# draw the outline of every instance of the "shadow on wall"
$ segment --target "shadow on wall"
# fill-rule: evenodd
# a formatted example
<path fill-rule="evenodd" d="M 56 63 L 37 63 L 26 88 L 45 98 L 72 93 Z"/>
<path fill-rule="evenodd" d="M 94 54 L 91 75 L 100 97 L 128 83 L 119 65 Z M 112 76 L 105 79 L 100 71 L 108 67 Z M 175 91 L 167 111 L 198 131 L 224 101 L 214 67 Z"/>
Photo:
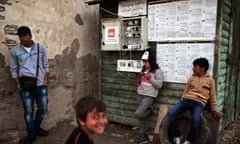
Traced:
<path fill-rule="evenodd" d="M 56 63 L 56 65 L 52 67 L 50 62 L 50 70 L 54 70 L 49 73 L 55 73 L 55 76 L 57 80 L 56 84 L 60 84 L 64 86 L 66 88 L 72 88 L 74 89 L 73 96 L 71 96 L 75 99 L 79 99 L 81 97 L 88 95 L 98 96 L 98 73 L 99 63 L 97 60 L 96 56 L 90 54 L 77 58 L 77 54 L 79 51 L 80 47 L 80 43 L 78 39 L 74 39 L 72 43 L 70 48 L 68 47 L 63 51 L 62 55 L 57 55 L 54 60 Z"/>
<path fill-rule="evenodd" d="M 0 53 L 0 68 L 4 68 L 5 64 L 5 56 Z"/>
<path fill-rule="evenodd" d="M 90 53 L 78 58 L 77 55 L 80 49 L 80 43 L 78 39 L 74 39 L 70 47 L 66 48 L 61 55 L 57 55 L 54 59 L 49 59 L 50 69 L 49 98 L 49 115 L 49 119 L 45 119 L 46 127 L 50 128 L 62 118 L 68 118 L 72 117 L 71 113 L 66 112 L 70 109 L 72 109 L 76 101 L 80 98 L 87 95 L 98 96 L 98 73 L 99 63 L 95 55 L 90 54 Z M 17 129 L 24 132 L 25 128 L 23 116 L 23 110 L 15 82 L 11 77 L 9 69 L 5 63 L 5 59 L 4 55 L 0 53 L 0 115 L 5 115 L 5 117 L 0 117 L 0 132 L 11 129 Z M 55 113 L 60 114 L 54 117 L 50 114 Z M 67 98 L 70 101 L 64 102 Z M 61 91 L 57 91 L 61 88 Z M 65 104 L 63 105 L 57 105 L 59 104 Z M 60 116 L 64 115 L 64 117 Z M 15 118 L 18 117 L 18 119 Z"/>
<path fill-rule="evenodd" d="M 19 98 L 17 89 L 15 81 L 11 78 L 10 71 L 8 65 L 7 67 L 5 61 L 5 57 L 1 52 L 0 55 L 0 116 L 1 114 L 0 121 L 0 133 L 5 130 L 10 129 L 24 129 L 24 123 L 23 119 L 19 118 L 20 114 L 22 117 L 23 113 L 20 98 Z"/>

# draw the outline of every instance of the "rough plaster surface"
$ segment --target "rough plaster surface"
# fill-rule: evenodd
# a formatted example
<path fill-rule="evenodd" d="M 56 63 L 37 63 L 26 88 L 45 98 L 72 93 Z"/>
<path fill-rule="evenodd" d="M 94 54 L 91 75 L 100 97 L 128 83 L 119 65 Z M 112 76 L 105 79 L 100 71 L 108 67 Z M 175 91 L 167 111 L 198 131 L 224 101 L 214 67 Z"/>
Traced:
<path fill-rule="evenodd" d="M 11 79 L 9 69 L 9 67 L 5 66 L 5 63 L 4 59 L 0 58 L 0 63 L 4 64 L 1 68 L 0 66 L 0 116 L 1 114 L 0 121 L 0 131 L 6 129 L 16 129 L 14 128 L 21 129 L 25 130 L 25 127 L 23 127 L 24 121 L 23 117 L 19 117 L 22 116 L 23 116 L 23 111 L 20 99 L 18 95 L 15 91 L 16 89 L 15 82 Z M 0 52 L 0 57 L 2 57 L 2 55 Z"/>
<path fill-rule="evenodd" d="M 49 93 L 49 103 L 48 112 L 43 123 L 43 126 L 48 129 L 52 127 L 56 126 L 57 122 L 67 119 L 72 118 L 73 112 L 72 113 L 73 109 L 72 103 L 73 99 L 72 94 L 73 92 L 71 88 L 67 88 L 67 89 L 60 85 L 55 88 L 50 90 Z"/>
<path fill-rule="evenodd" d="M 80 48 L 80 42 L 76 39 L 72 42 L 71 47 L 65 49 L 62 55 L 56 56 L 54 61 L 56 65 L 52 67 L 53 72 L 57 72 L 56 79 L 57 79 L 54 84 L 50 84 L 49 91 L 49 109 L 47 117 L 46 124 L 45 122 L 46 127 L 52 127 L 56 125 L 59 121 L 66 119 L 70 119 L 74 120 L 75 118 L 74 106 L 77 100 L 82 97 L 91 95 L 92 96 L 98 96 L 98 86 L 97 88 L 98 82 L 98 68 L 99 66 L 96 57 L 89 54 L 83 57 L 77 58 L 76 54 Z M 50 62 L 54 65 L 53 61 Z"/>
<path fill-rule="evenodd" d="M 74 106 L 78 99 L 85 96 L 98 96 L 98 70 L 99 64 L 95 56 L 88 54 L 85 56 L 77 58 L 76 54 L 80 48 L 79 40 L 75 39 L 70 46 L 64 50 L 62 55 L 57 55 L 53 60 L 49 60 L 50 68 L 49 100 L 49 105 L 48 112 L 45 119 L 43 123 L 44 127 L 49 128 L 56 126 L 57 122 L 67 119 L 75 120 Z M 14 80 L 12 80 L 10 76 L 9 67 L 5 66 L 5 67 L 1 69 L 0 73 L 6 75 L 1 75 L 0 79 L 1 84 L 3 84 L 0 89 L 0 97 L 1 101 L 0 106 L 0 113 L 8 117 L 1 117 L 0 122 L 1 130 L 12 129 L 18 129 L 22 132 L 25 128 L 23 118 L 23 109 L 18 94 Z M 5 63 L 3 60 L 1 63 Z"/>
<path fill-rule="evenodd" d="M 64 49 L 69 46 L 74 39 L 80 39 L 82 48 L 77 55 L 79 57 L 87 54 L 88 53 L 94 53 L 94 55 L 97 55 L 98 45 L 98 37 L 99 39 L 98 31 L 99 23 L 98 10 L 98 6 L 90 6 L 86 5 L 83 1 L 76 1 L 54 0 L 51 1 L 47 0 L 35 1 L 37 0 L 23 0 L 19 1 L 9 0 L 0 5 L 5 8 L 5 12 L 1 13 L 6 19 L 0 22 L 0 27 L 4 27 L 6 25 L 27 25 L 31 27 L 33 36 L 33 39 L 42 43 L 46 46 L 48 53 L 50 59 L 54 58 L 57 54 L 61 54 Z M 4 34 L 3 29 L 0 33 L 0 39 L 3 43 L 6 38 L 18 41 L 18 37 L 16 35 L 12 35 Z M 7 47 L 5 46 L 4 54 L 8 55 L 7 51 Z"/>
<path fill-rule="evenodd" d="M 5 11 L 0 13 L 6 18 L 0 21 L 0 115 L 5 115 L 0 117 L 0 132 L 11 129 L 18 129 L 24 132 L 25 130 L 25 126 L 23 118 L 23 110 L 16 86 L 15 81 L 11 78 L 9 68 L 9 46 L 6 40 L 7 39 L 18 42 L 18 38 L 17 35 L 4 31 L 5 25 L 13 26 L 28 25 L 32 30 L 33 40 L 38 41 L 45 45 L 47 50 L 47 54 L 49 58 L 50 70 L 49 99 L 49 105 L 48 112 L 44 121 L 44 127 L 49 128 L 53 127 L 60 121 L 67 119 L 75 120 L 73 107 L 77 100 L 84 96 L 92 95 L 97 96 L 98 94 L 98 74 L 99 62 L 98 58 L 99 48 L 99 39 L 98 6 L 89 6 L 84 4 L 84 1 L 46 0 L 36 1 L 38 0 L 23 0 L 19 1 L 9 0 L 0 0 L 0 6 L 4 7 Z"/>

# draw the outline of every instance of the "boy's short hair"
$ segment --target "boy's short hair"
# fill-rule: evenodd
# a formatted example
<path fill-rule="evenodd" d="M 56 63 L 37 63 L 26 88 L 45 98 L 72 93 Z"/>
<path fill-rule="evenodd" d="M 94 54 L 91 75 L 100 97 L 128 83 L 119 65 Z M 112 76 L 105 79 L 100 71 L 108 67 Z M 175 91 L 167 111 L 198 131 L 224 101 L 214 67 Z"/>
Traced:
<path fill-rule="evenodd" d="M 209 63 L 207 59 L 205 58 L 197 58 L 199 59 L 195 59 L 193 62 L 194 67 L 196 65 L 197 65 L 201 67 L 204 67 L 206 73 L 206 71 L 207 71 L 209 67 Z"/>
<path fill-rule="evenodd" d="M 80 99 L 77 103 L 75 108 L 76 112 L 76 118 L 81 120 L 85 122 L 87 117 L 87 114 L 93 110 L 95 107 L 97 112 L 104 112 L 106 111 L 106 107 L 105 103 L 101 100 L 91 96 L 86 96 L 88 97 L 84 97 Z"/>
<path fill-rule="evenodd" d="M 31 37 L 31 31 L 29 27 L 25 26 L 20 26 L 22 27 L 19 27 L 17 31 L 17 35 L 20 36 L 29 34 Z"/>

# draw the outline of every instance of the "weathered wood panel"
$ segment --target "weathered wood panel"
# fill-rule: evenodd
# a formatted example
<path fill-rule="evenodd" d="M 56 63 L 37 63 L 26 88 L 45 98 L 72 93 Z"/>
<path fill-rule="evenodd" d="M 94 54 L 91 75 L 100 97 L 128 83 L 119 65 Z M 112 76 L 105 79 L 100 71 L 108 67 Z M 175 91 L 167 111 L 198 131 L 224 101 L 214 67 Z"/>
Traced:
<path fill-rule="evenodd" d="M 230 36 L 230 31 L 226 30 L 223 29 L 222 32 L 222 37 L 227 38 L 231 37 Z"/>
<path fill-rule="evenodd" d="M 238 95 L 239 93 L 239 85 L 237 82 L 237 64 L 236 60 L 239 55 L 239 32 L 239 17 L 240 9 L 239 11 L 240 0 L 218 0 L 217 27 L 215 56 L 214 67 L 214 77 L 216 80 L 217 95 L 218 103 L 218 110 L 224 114 L 224 117 L 221 124 L 222 128 L 226 127 L 233 118 L 235 108 L 237 107 L 240 112 L 240 97 L 236 103 L 236 89 L 238 85 Z M 117 59 L 139 59 L 141 55 L 141 52 L 125 52 L 119 51 L 105 52 L 104 50 L 101 54 L 101 86 L 100 91 L 101 95 L 106 102 L 108 107 L 107 114 L 110 120 L 125 124 L 133 125 L 137 124 L 137 120 L 134 115 L 134 112 L 136 108 L 136 82 L 134 73 L 121 72 L 117 72 Z M 163 87 L 160 91 L 159 95 L 155 101 L 154 108 L 154 116 L 149 119 L 150 125 L 155 123 L 155 121 L 159 105 L 164 104 L 168 105 L 170 107 L 178 102 L 182 94 L 185 85 L 176 83 L 164 83 Z M 115 4 L 113 4 L 113 0 L 109 1 L 109 6 L 105 6 L 105 8 L 110 9 L 109 7 L 117 8 Z M 156 0 L 148 0 L 148 2 L 152 2 Z M 105 13 L 102 15 L 108 16 L 110 15 Z M 233 23 L 236 23 L 234 29 Z M 233 37 L 234 31 L 235 33 L 235 37 Z M 118 10 L 114 10 L 115 13 Z"/>
<path fill-rule="evenodd" d="M 220 21 L 222 26 L 221 32 L 220 45 L 220 49 L 218 65 L 218 83 L 217 87 L 218 93 L 218 102 L 221 103 L 219 107 L 220 108 L 221 106 L 224 115 L 222 123 L 222 127 L 225 127 L 234 119 L 236 98 L 237 73 L 237 67 L 232 60 L 233 59 L 237 59 L 236 54 L 238 48 L 234 48 L 233 45 L 233 34 L 235 33 L 233 27 L 233 22 L 234 18 L 232 14 L 234 13 L 232 6 L 233 6 L 233 0 L 223 0 L 222 2 L 221 17 L 222 21 Z"/>
<path fill-rule="evenodd" d="M 221 45 L 220 53 L 227 53 L 228 49 L 228 46 Z"/>
<path fill-rule="evenodd" d="M 223 0 L 225 6 L 231 8 L 232 6 L 232 1 L 230 0 Z"/>
<path fill-rule="evenodd" d="M 237 71 L 236 75 L 236 79 L 238 80 L 236 85 L 235 86 L 237 92 L 236 93 L 236 103 L 235 101 L 236 110 L 235 117 L 239 116 L 240 114 L 240 49 L 239 51 L 240 43 L 239 33 L 240 29 L 240 20 L 239 22 L 240 16 L 240 1 L 238 0 L 234 0 L 233 4 L 234 18 L 233 24 L 234 22 L 233 29 L 234 32 L 233 37 L 233 46 L 235 51 L 236 59 L 237 60 L 234 60 L 236 67 L 236 71 Z"/>
<path fill-rule="evenodd" d="M 222 28 L 222 29 L 227 30 L 229 30 L 230 26 L 231 25 L 227 22 L 223 21 L 221 22 Z"/>
<path fill-rule="evenodd" d="M 137 120 L 135 117 L 134 113 L 136 109 L 137 105 L 136 100 L 136 92 L 137 86 L 135 77 L 134 73 L 125 72 L 121 72 L 117 71 L 117 59 L 140 59 L 142 52 L 123 52 L 119 51 L 105 52 L 103 51 L 101 54 L 101 92 L 100 90 L 101 96 L 107 105 L 107 115 L 109 120 L 112 121 L 121 123 L 129 125 L 137 125 Z M 160 91 L 158 96 L 155 101 L 154 108 L 154 115 L 148 119 L 149 123 L 148 122 L 149 127 L 153 127 L 155 124 L 158 112 L 159 105 L 164 103 L 170 106 L 178 102 L 182 94 L 185 84 L 168 83 L 164 83 L 163 87 Z"/>

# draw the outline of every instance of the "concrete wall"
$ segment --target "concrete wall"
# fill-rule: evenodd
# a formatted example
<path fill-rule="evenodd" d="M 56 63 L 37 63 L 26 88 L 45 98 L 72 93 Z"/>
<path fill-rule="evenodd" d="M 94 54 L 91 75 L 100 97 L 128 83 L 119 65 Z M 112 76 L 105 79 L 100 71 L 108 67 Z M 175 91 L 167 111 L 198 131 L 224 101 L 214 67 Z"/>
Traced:
<path fill-rule="evenodd" d="M 10 75 L 9 68 L 9 49 L 17 43 L 19 42 L 16 33 L 17 26 L 26 25 L 32 29 L 33 40 L 38 41 L 46 46 L 47 52 L 49 58 L 50 68 L 49 103 L 48 113 L 44 122 L 44 128 L 50 128 L 55 126 L 58 122 L 67 119 L 75 120 L 73 107 L 76 101 L 81 97 L 88 95 L 98 95 L 98 79 L 99 57 L 99 9 L 98 5 L 87 6 L 82 0 L 18 0 L 0 0 L 0 84 L 0 132 L 11 129 L 25 130 L 25 126 L 23 118 L 23 110 L 16 86 Z"/>

